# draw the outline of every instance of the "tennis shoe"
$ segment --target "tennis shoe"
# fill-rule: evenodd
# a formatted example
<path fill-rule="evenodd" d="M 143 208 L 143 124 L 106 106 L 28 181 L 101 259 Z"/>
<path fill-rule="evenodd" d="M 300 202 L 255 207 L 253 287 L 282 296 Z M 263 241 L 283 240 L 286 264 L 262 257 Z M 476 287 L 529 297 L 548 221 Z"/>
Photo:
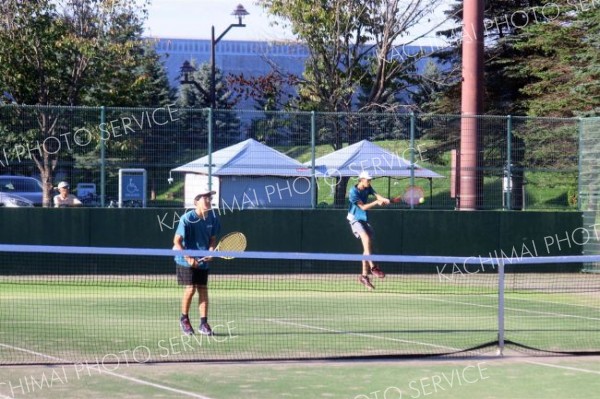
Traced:
<path fill-rule="evenodd" d="M 373 266 L 371 269 L 371 273 L 377 277 L 380 278 L 385 278 L 385 273 L 377 266 Z"/>
<path fill-rule="evenodd" d="M 207 336 L 211 336 L 214 335 L 212 330 L 209 324 L 207 323 L 205 323 L 200 325 L 199 330 L 200 333 Z"/>
<path fill-rule="evenodd" d="M 371 283 L 368 276 L 363 276 L 361 275 L 358 279 L 358 281 L 370 290 L 374 289 L 375 288 Z"/>
<path fill-rule="evenodd" d="M 188 335 L 193 335 L 194 331 L 189 319 L 188 316 L 182 316 L 180 319 L 180 324 L 183 334 Z"/>

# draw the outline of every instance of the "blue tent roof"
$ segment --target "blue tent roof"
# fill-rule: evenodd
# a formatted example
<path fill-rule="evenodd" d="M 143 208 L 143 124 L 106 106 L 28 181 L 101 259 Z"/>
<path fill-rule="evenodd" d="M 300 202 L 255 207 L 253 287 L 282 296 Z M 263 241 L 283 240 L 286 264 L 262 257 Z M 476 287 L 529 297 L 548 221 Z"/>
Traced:
<path fill-rule="evenodd" d="M 298 161 L 284 154 L 253 139 L 248 139 L 239 143 L 212 153 L 212 175 L 217 176 L 232 176 L 241 175 L 248 176 L 252 175 L 257 176 L 311 176 L 311 169 Z M 174 172 L 183 172 L 203 174 L 208 174 L 208 155 L 178 167 L 172 170 Z"/>
<path fill-rule="evenodd" d="M 356 177 L 361 171 L 367 171 L 374 177 L 410 177 L 413 169 L 414 171 L 414 177 L 423 178 L 441 178 L 445 177 L 430 170 L 411 163 L 397 154 L 391 152 L 367 140 L 364 140 L 316 159 L 315 164 L 318 171 L 327 176 L 352 176 Z M 312 165 L 310 161 L 304 165 Z"/>

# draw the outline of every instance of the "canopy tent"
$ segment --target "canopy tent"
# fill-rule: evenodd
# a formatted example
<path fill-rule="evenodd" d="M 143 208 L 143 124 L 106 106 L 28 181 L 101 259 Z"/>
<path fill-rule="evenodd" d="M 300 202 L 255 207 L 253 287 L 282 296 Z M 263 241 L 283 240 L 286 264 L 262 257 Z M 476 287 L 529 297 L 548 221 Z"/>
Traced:
<path fill-rule="evenodd" d="M 430 197 L 432 194 L 432 179 L 445 177 L 433 171 L 410 162 L 397 154 L 389 151 L 367 140 L 363 140 L 339 150 L 318 158 L 315 161 L 315 169 L 323 175 L 334 178 L 339 177 L 357 177 L 361 171 L 367 171 L 375 178 L 381 177 L 396 178 L 423 178 L 429 180 L 430 192 Z M 312 162 L 306 162 L 305 165 L 312 165 Z"/>
<path fill-rule="evenodd" d="M 184 190 L 186 207 L 193 206 L 193 199 L 200 186 L 208 183 L 208 174 L 212 176 L 212 189 L 216 191 L 215 199 L 218 207 L 228 209 L 273 208 L 298 208 L 311 207 L 313 197 L 310 180 L 312 172 L 308 167 L 284 154 L 253 139 L 249 139 L 232 146 L 213 152 L 210 159 L 212 166 L 209 172 L 209 155 L 205 156 L 171 170 L 173 172 L 181 172 L 186 174 Z"/>
<path fill-rule="evenodd" d="M 397 154 L 391 152 L 367 140 L 363 140 L 334 152 L 318 158 L 315 161 L 316 169 L 323 174 L 330 176 L 351 176 L 356 177 L 362 171 L 367 171 L 374 177 L 409 177 L 413 176 L 419 178 L 443 178 L 444 176 L 438 174 L 415 163 L 411 165 L 411 163 Z M 307 166 L 311 164 L 311 161 L 305 163 Z"/>

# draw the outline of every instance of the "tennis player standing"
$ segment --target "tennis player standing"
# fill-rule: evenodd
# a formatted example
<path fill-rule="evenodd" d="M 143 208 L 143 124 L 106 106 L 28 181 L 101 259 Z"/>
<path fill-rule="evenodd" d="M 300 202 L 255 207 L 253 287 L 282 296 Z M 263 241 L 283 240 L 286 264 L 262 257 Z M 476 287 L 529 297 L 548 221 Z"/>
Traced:
<path fill-rule="evenodd" d="M 199 307 L 200 319 L 199 332 L 204 335 L 214 335 L 208 322 L 208 307 L 209 303 L 207 286 L 209 270 L 209 263 L 212 259 L 211 257 L 197 258 L 186 256 L 179 256 L 175 258 L 178 284 L 184 286 L 184 294 L 182 299 L 181 308 L 180 326 L 184 334 L 188 335 L 195 334 L 189 318 L 189 311 L 193 297 L 197 290 L 199 296 Z M 180 220 L 174 238 L 174 249 L 205 250 L 214 251 L 216 244 L 216 237 L 220 231 L 220 221 L 218 215 L 212 209 L 211 203 L 212 197 L 215 193 L 206 187 L 194 199 L 195 209 L 184 214 Z"/>
<path fill-rule="evenodd" d="M 374 231 L 367 219 L 367 210 L 377 206 L 384 206 L 389 204 L 390 200 L 376 193 L 371 184 L 372 176 L 366 171 L 359 173 L 358 182 L 350 191 L 349 196 L 349 209 L 347 217 L 354 235 L 361 240 L 363 248 L 363 255 L 372 255 L 372 246 Z M 370 260 L 362 260 L 362 273 L 358 281 L 370 289 L 375 289 L 369 278 L 370 273 L 380 278 L 384 278 L 385 274 L 381 269 Z M 369 196 L 375 196 L 376 200 L 368 203 Z"/>

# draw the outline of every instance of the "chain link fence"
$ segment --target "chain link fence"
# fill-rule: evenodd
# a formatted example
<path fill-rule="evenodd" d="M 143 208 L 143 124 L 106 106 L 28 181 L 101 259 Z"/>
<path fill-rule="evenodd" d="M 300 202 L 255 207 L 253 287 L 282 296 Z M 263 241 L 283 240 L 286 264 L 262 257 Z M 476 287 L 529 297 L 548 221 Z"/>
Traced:
<path fill-rule="evenodd" d="M 401 201 L 393 208 L 422 209 L 456 209 L 459 197 L 461 116 L 381 113 L 268 112 L 247 110 L 181 109 L 172 104 L 161 108 L 48 107 L 7 105 L 0 107 L 0 175 L 34 176 L 47 187 L 45 201 L 47 206 L 59 181 L 66 180 L 86 206 L 141 206 L 139 201 L 124 202 L 119 194 L 119 171 L 130 169 L 145 170 L 146 207 L 189 207 L 186 197 L 198 184 L 209 183 L 229 198 L 224 203 L 218 197 L 214 205 L 244 209 L 271 207 L 288 208 L 345 208 L 347 192 L 362 169 L 375 174 L 373 185 L 378 192 L 391 198 L 400 197 L 412 187 L 423 189 L 423 201 L 416 204 Z M 579 200 L 587 207 L 595 207 L 595 197 L 600 191 L 590 173 L 595 170 L 594 143 L 599 133 L 597 120 L 490 116 L 477 117 L 478 162 L 477 177 L 478 208 L 488 210 L 577 210 Z M 318 161 L 332 153 L 348 163 L 355 173 L 351 176 Z M 352 145 L 366 142 L 376 145 L 370 149 L 351 153 Z M 183 173 L 174 170 L 189 165 Z M 579 161 L 583 168 L 580 181 Z M 580 160 L 579 145 L 584 149 Z"/>

